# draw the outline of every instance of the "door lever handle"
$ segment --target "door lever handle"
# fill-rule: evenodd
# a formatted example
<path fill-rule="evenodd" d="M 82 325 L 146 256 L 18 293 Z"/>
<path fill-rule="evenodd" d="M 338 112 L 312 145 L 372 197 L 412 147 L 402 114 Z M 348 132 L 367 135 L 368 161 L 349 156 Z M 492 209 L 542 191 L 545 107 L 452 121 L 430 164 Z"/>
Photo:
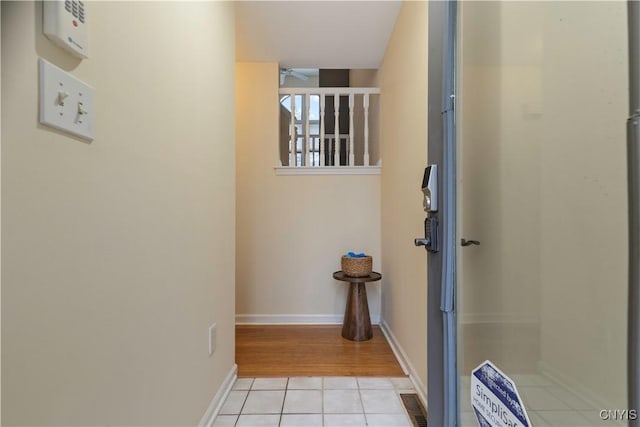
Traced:
<path fill-rule="evenodd" d="M 461 245 L 464 247 L 472 245 L 480 245 L 480 242 L 476 240 L 467 240 L 463 238 L 461 240 Z"/>
<path fill-rule="evenodd" d="M 426 246 L 430 245 L 430 239 L 422 238 L 415 238 L 414 241 L 415 246 Z"/>

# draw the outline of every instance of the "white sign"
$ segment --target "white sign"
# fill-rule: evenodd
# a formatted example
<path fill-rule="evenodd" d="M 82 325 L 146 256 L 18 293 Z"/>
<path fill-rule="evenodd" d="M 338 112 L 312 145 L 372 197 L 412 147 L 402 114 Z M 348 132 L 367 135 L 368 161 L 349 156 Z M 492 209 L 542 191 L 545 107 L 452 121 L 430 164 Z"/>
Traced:
<path fill-rule="evenodd" d="M 487 360 L 471 372 L 471 403 L 480 427 L 531 427 L 531 423 L 513 381 L 497 368 L 494 364 Z"/>

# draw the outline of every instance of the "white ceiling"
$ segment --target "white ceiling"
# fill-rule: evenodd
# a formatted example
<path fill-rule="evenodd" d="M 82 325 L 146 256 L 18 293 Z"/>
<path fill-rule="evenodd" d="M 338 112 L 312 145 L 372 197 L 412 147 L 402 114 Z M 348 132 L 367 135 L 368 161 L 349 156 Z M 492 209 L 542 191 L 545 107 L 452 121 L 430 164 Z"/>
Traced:
<path fill-rule="evenodd" d="M 236 57 L 238 61 L 252 61 L 279 62 L 281 67 L 308 68 L 378 68 L 380 64 L 392 30 L 402 4 L 402 0 L 384 1 L 346 1 L 240 1 L 236 3 Z"/>

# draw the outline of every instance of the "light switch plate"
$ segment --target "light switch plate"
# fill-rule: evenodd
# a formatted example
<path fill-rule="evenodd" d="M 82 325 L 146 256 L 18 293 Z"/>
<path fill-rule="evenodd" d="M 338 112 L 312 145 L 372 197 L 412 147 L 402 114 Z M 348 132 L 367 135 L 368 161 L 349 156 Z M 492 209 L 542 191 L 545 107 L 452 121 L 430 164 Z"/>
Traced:
<path fill-rule="evenodd" d="M 40 123 L 61 130 L 88 140 L 94 140 L 93 124 L 94 120 L 94 89 L 90 86 L 61 69 L 40 58 L 39 63 L 40 95 Z"/>

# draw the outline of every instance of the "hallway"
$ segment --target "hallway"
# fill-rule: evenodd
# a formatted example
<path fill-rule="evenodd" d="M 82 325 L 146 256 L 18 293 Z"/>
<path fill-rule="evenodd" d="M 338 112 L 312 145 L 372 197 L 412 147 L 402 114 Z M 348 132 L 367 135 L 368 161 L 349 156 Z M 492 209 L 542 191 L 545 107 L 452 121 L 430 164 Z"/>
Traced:
<path fill-rule="evenodd" d="M 371 118 L 372 159 L 385 159 L 385 174 L 338 174 L 311 176 L 278 176 L 278 68 L 300 65 L 301 57 L 286 58 L 276 49 L 250 49 L 250 29 L 283 29 L 278 8 L 286 5 L 278 2 L 85 2 L 91 19 L 89 59 L 80 59 L 56 45 L 43 32 L 43 2 L 2 2 L 2 103 L 13 107 L 2 110 L 2 302 L 2 425 L 210 425 L 236 376 L 235 323 L 340 323 L 345 308 L 346 284 L 331 279 L 342 254 L 353 249 L 371 254 L 383 280 L 367 285 L 371 320 L 392 336 L 418 394 L 424 395 L 426 378 L 425 256 L 409 244 L 421 228 L 420 196 L 415 183 L 426 160 L 426 2 L 328 2 L 316 11 L 307 1 L 299 14 L 311 23 L 359 22 L 355 35 L 350 25 L 336 25 L 335 32 L 303 31 L 321 35 L 318 48 L 306 37 L 287 38 L 305 43 L 300 53 L 313 52 L 314 67 L 365 70 L 378 81 L 363 83 L 354 77 L 352 84 L 379 87 L 385 94 Z M 95 138 L 90 142 L 40 124 L 39 58 L 95 89 Z M 402 377 L 394 361 L 396 373 L 350 371 L 348 375 Z M 367 398 L 357 389 L 366 421 Z M 118 21 L 118 32 L 104 31 Z M 316 373 L 318 377 L 347 375 Z"/>
<path fill-rule="evenodd" d="M 478 424 L 470 406 L 488 408 L 497 374 L 504 373 L 519 425 L 561 427 L 635 424 L 640 408 L 640 249 L 640 226 L 640 8 L 630 15 L 624 2 L 318 1 L 68 2 L 0 1 L 2 78 L 1 146 L 1 405 L 0 424 L 10 426 L 78 426 L 409 425 L 399 394 L 411 391 L 428 407 L 431 427 Z M 381 279 L 365 284 L 368 317 L 376 327 L 372 341 L 352 343 L 339 337 L 352 286 L 332 275 L 350 251 L 367 253 Z M 53 6 L 74 27 L 66 5 L 86 6 L 90 51 L 84 59 L 61 47 L 44 28 Z M 349 71 L 349 81 L 338 85 L 304 78 L 299 87 L 281 88 L 280 78 L 297 68 Z M 282 330 L 304 324 L 326 335 L 285 332 L 291 343 L 274 336 L 268 354 L 257 348 L 275 323 Z M 54 111 L 70 130 L 95 124 L 91 139 L 47 125 L 43 111 Z M 333 163 L 314 166 L 318 145 L 334 155 Z M 281 121 L 284 90 L 288 89 L 289 121 Z M 495 366 L 480 379 L 473 372 L 486 361 Z M 427 165 L 434 166 L 431 180 L 422 178 Z M 414 246 L 430 238 L 430 252 Z M 81 81 L 91 92 L 68 89 Z"/>
<path fill-rule="evenodd" d="M 404 373 L 379 326 L 374 326 L 372 340 L 357 342 L 341 338 L 341 325 L 237 325 L 236 330 L 236 360 L 239 376 L 218 413 L 214 426 L 291 426 L 295 427 L 334 426 L 411 426 L 399 394 L 417 394 L 413 383 Z"/>
<path fill-rule="evenodd" d="M 282 67 L 302 65 L 274 57 L 259 58 L 239 49 L 236 58 L 236 284 L 235 323 L 257 327 L 262 324 L 322 324 L 342 322 L 348 292 L 344 283 L 333 279 L 331 273 L 341 268 L 340 256 L 350 251 L 363 252 L 373 257 L 373 270 L 382 274 L 382 280 L 366 284 L 371 321 L 383 330 L 404 370 L 385 372 L 391 364 L 383 362 L 361 371 L 356 363 L 345 372 L 313 371 L 302 366 L 296 371 L 250 373 L 243 369 L 242 347 L 238 341 L 235 346 L 239 377 L 328 377 L 337 376 L 410 377 L 418 395 L 426 402 L 427 366 L 426 321 L 426 258 L 424 252 L 413 247 L 413 239 L 423 231 L 420 184 L 427 155 L 427 105 L 427 2 L 402 2 L 396 11 L 385 15 L 397 18 L 376 60 L 371 64 L 349 61 L 337 67 L 351 69 L 349 84 L 353 87 L 380 88 L 380 97 L 369 124 L 372 130 L 372 158 L 382 160 L 384 165 L 376 173 L 357 167 L 349 174 L 340 173 L 340 168 L 309 168 L 321 172 L 301 175 L 279 175 L 281 156 L 278 143 L 280 135 L 280 104 L 273 101 L 279 92 L 278 78 Z M 274 10 L 264 11 L 271 3 L 251 4 L 240 4 L 238 22 L 264 12 L 255 25 L 264 29 L 268 16 L 280 16 Z M 292 350 L 283 348 L 276 356 L 287 359 L 269 364 L 269 370 L 302 362 L 309 347 L 302 344 Z M 322 357 L 343 349 L 336 343 L 313 343 Z M 317 47 L 314 51 L 318 63 L 304 64 L 310 67 L 327 68 L 332 63 L 318 59 L 325 53 L 330 57 L 334 53 Z M 317 11 L 309 22 L 301 20 L 310 26 L 323 21 L 316 17 L 325 12 Z M 371 18 L 374 4 L 367 4 L 367 21 Z M 251 355 L 260 363 L 265 357 L 250 351 Z M 362 409 L 365 422 L 372 422 Z M 272 24 L 272 31 L 283 28 Z"/>

